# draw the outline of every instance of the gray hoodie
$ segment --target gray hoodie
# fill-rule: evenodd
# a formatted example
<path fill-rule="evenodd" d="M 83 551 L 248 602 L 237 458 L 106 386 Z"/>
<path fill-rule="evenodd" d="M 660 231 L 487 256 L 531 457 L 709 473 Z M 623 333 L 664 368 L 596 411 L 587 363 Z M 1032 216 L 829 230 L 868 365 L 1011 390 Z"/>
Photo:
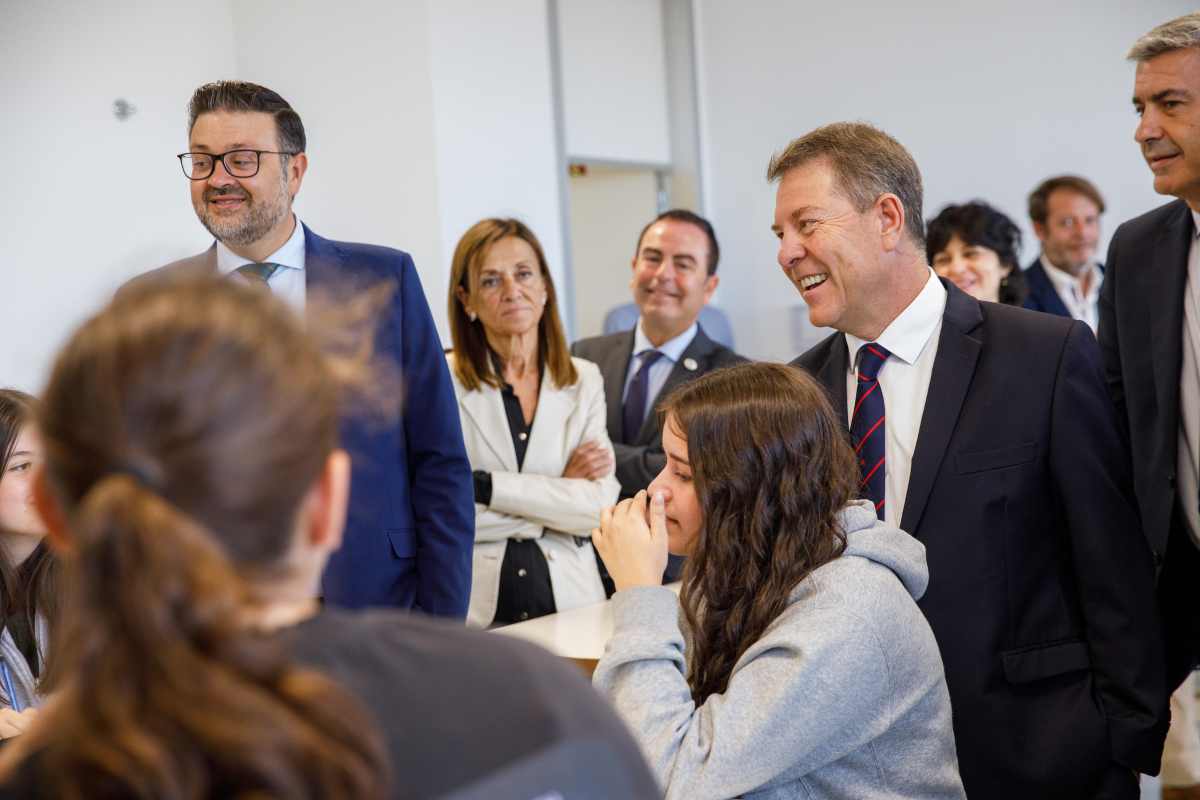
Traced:
<path fill-rule="evenodd" d="M 878 520 L 869 503 L 857 501 L 840 512 L 849 545 L 843 556 L 816 570 L 793 590 L 787 607 L 736 663 L 725 692 L 694 706 L 686 679 L 686 652 L 677 597 L 666 587 L 641 587 L 618 592 L 613 599 L 615 631 L 594 674 L 594 685 L 610 699 L 633 732 L 668 798 L 695 800 L 738 797 L 769 798 L 923 798 L 965 798 L 958 772 L 948 693 L 937 644 L 916 602 L 926 590 L 928 574 L 923 544 Z"/>
<path fill-rule="evenodd" d="M 13 689 L 23 710 L 40 705 L 41 698 L 37 693 L 38 679 L 34 677 L 32 670 L 6 626 L 0 632 L 0 661 L 4 662 L 8 670 Z M 48 637 L 46 620 L 39 614 L 34 621 L 34 634 L 40 659 L 45 650 Z M 0 708 L 13 708 L 14 705 L 3 682 L 0 680 Z"/>

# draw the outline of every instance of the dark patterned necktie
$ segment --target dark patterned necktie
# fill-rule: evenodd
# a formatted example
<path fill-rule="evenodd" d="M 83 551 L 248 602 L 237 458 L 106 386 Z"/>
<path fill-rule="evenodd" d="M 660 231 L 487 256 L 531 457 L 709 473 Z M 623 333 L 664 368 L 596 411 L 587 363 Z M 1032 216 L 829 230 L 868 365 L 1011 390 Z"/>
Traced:
<path fill-rule="evenodd" d="M 648 389 L 648 375 L 650 368 L 663 354 L 656 350 L 645 350 L 637 356 L 641 359 L 640 365 L 630 382 L 623 410 L 623 442 L 627 444 L 634 443 L 645 419 Z"/>
<path fill-rule="evenodd" d="M 884 512 L 886 480 L 885 454 L 886 448 L 885 423 L 885 404 L 882 390 L 878 381 L 878 373 L 890 355 L 886 349 L 876 343 L 867 343 L 860 348 L 855 404 L 850 425 L 851 440 L 857 456 L 860 469 L 860 494 L 874 503 L 878 517 L 882 520 Z"/>
<path fill-rule="evenodd" d="M 262 262 L 260 263 L 250 263 L 237 268 L 236 272 L 241 275 L 249 282 L 254 285 L 264 287 L 268 286 L 269 279 L 280 267 L 280 265 L 272 262 Z"/>

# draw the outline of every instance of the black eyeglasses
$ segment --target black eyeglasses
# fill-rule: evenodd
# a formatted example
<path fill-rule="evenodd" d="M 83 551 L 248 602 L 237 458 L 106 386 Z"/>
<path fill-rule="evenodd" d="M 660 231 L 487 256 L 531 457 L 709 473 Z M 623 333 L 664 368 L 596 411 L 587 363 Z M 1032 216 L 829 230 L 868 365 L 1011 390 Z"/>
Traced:
<path fill-rule="evenodd" d="M 293 156 L 299 153 L 291 152 L 240 149 L 217 154 L 194 152 L 183 153 L 178 155 L 185 176 L 193 181 L 207 179 L 214 173 L 216 162 L 221 162 L 229 175 L 239 178 L 247 178 L 254 177 L 260 169 L 261 154 L 277 154 L 283 156 Z"/>

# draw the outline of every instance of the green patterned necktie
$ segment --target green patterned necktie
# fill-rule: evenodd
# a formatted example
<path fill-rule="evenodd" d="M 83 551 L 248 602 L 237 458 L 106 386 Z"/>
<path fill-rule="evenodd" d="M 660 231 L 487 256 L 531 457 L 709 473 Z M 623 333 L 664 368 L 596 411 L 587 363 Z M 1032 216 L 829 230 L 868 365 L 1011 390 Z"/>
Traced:
<path fill-rule="evenodd" d="M 260 263 L 250 263 L 237 268 L 236 272 L 240 274 L 252 284 L 267 288 L 269 279 L 280 267 L 280 265 L 272 262 L 262 262 Z"/>

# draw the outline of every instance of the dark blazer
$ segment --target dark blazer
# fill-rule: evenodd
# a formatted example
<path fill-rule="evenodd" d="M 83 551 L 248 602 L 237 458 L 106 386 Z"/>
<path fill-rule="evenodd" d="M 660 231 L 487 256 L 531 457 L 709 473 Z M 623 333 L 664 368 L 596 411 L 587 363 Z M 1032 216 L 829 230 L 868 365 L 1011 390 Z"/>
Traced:
<path fill-rule="evenodd" d="M 1153 594 L 1153 562 L 1139 527 L 1126 451 L 1103 382 L 1099 351 L 1086 324 L 1003 305 L 979 302 L 944 281 L 948 297 L 900 526 L 926 545 L 931 585 L 920 603 L 939 642 L 952 701 L 961 774 L 969 798 L 1138 796 L 1127 768 L 1156 775 L 1168 720 L 1161 651 Z M 793 362 L 816 376 L 829 390 L 835 410 L 845 421 L 848 356 L 844 336 L 837 332 Z M 1132 794 L 1106 794 L 1100 783 L 1124 780 Z"/>
<path fill-rule="evenodd" d="M 1180 199 L 1120 225 L 1111 241 L 1105 282 L 1101 292 L 1099 334 L 1109 389 L 1131 443 L 1135 489 L 1147 538 L 1161 566 L 1159 590 L 1168 648 L 1168 684 L 1172 689 L 1182 681 L 1200 656 L 1200 620 L 1194 609 L 1195 590 L 1200 583 L 1200 558 L 1178 504 L 1176 478 L 1180 416 L 1179 397 L 1182 361 L 1183 302 L 1187 278 L 1189 252 L 1194 232 L 1192 216 L 1186 204 Z"/>
<path fill-rule="evenodd" d="M 1028 289 L 1028 294 L 1023 305 L 1027 309 L 1069 318 L 1072 316 L 1062 300 L 1041 262 L 1040 256 L 1024 272 Z M 1100 272 L 1104 274 L 1104 266 L 1099 264 Z"/>
<path fill-rule="evenodd" d="M 1180 199 L 1120 225 L 1110 243 L 1108 269 L 1100 300 L 1099 340 L 1103 355 L 1108 387 L 1121 420 L 1130 433 L 1135 489 L 1141 512 L 1144 531 L 1156 555 L 1163 556 L 1174 520 L 1175 494 L 1179 417 L 1179 388 L 1182 360 L 1183 303 L 1193 226 L 1190 210 Z"/>
<path fill-rule="evenodd" d="M 627 441 L 622 440 L 622 415 L 624 387 L 635 340 L 635 330 L 630 330 L 581 340 L 574 343 L 571 351 L 573 355 L 595 362 L 603 375 L 607 410 L 607 427 L 614 446 L 617 478 L 622 488 L 621 497 L 629 497 L 646 488 L 665 465 L 666 458 L 661 445 L 661 427 L 657 414 L 649 413 L 638 435 Z M 697 333 L 673 368 L 654 403 L 665 397 L 676 387 L 718 368 L 729 366 L 747 361 L 731 350 L 713 341 L 706 335 L 702 326 L 698 326 Z M 689 359 L 695 362 L 694 370 L 687 367 Z"/>
<path fill-rule="evenodd" d="M 378 246 L 330 241 L 319 237 L 305 226 L 306 290 L 395 283 L 395 292 L 379 326 L 375 344 L 377 357 L 399 368 L 404 386 L 417 390 L 415 402 L 396 399 L 403 411 L 390 420 L 346 416 L 341 425 L 341 443 L 353 457 L 350 508 L 342 547 L 331 557 L 322 580 L 325 601 L 345 607 L 388 606 L 417 609 L 438 616 L 465 618 L 470 590 L 474 521 L 473 488 L 454 394 L 440 341 L 411 257 L 407 253 Z M 216 272 L 216 245 L 203 253 L 168 265 L 134 280 Z"/>

